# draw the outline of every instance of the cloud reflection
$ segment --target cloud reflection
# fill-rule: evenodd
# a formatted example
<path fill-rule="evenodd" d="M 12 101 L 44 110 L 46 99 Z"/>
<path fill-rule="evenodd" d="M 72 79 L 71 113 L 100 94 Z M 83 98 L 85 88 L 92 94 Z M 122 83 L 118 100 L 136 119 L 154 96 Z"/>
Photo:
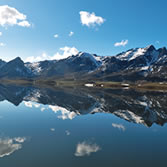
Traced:
<path fill-rule="evenodd" d="M 25 106 L 31 108 L 33 107 L 38 108 L 40 107 L 40 104 L 28 101 L 29 102 L 25 101 L 24 102 Z"/>
<path fill-rule="evenodd" d="M 26 139 L 25 137 L 15 137 L 14 140 L 19 143 L 24 143 Z"/>
<path fill-rule="evenodd" d="M 31 102 L 24 102 L 25 106 L 30 108 L 34 107 L 33 106 Z"/>
<path fill-rule="evenodd" d="M 93 144 L 94 143 L 89 143 L 85 141 L 82 142 L 77 144 L 75 155 L 75 156 L 79 157 L 88 156 L 92 153 L 98 152 L 101 148 L 95 143 Z"/>
<path fill-rule="evenodd" d="M 25 101 L 24 100 L 24 105 L 27 107 L 31 108 L 35 107 L 36 108 L 40 108 L 40 109 L 42 112 L 48 109 L 50 109 L 54 112 L 56 113 L 60 113 L 61 114 L 57 116 L 58 118 L 64 120 L 69 119 L 71 120 L 76 117 L 77 114 L 74 112 L 72 112 L 68 110 L 65 108 L 55 105 L 49 105 L 48 107 L 44 107 L 41 105 L 40 104 L 28 101 L 29 102 Z"/>
<path fill-rule="evenodd" d="M 70 134 L 71 134 L 69 130 L 66 130 L 65 132 L 68 137 Z"/>
<path fill-rule="evenodd" d="M 58 118 L 63 120 L 70 119 L 71 120 L 76 117 L 77 114 L 75 112 L 71 112 L 66 109 L 62 107 L 49 105 L 49 108 L 56 113 L 59 112 L 61 112 L 61 115 L 58 116 Z"/>
<path fill-rule="evenodd" d="M 53 132 L 55 131 L 55 128 L 53 128 L 49 129 Z"/>
<path fill-rule="evenodd" d="M 123 131 L 127 130 L 126 129 L 125 126 L 124 126 L 121 124 L 112 123 L 112 126 L 115 128 L 117 128 Z"/>
<path fill-rule="evenodd" d="M 21 143 L 25 142 L 26 138 L 24 137 L 15 137 L 17 138 L 13 138 L 1 139 L 0 137 L 0 158 L 5 157 L 3 156 L 8 156 L 14 152 L 22 148 L 22 144 Z"/>

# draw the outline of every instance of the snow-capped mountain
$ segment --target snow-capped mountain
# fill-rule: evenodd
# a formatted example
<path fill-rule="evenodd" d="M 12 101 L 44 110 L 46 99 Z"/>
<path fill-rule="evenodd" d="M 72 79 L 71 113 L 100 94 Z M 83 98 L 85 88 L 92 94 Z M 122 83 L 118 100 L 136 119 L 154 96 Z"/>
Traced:
<path fill-rule="evenodd" d="M 151 45 L 145 48 L 139 48 L 131 49 L 125 52 L 121 53 L 116 56 L 118 59 L 123 60 L 130 61 L 142 56 L 145 56 L 149 59 L 154 58 L 152 59 L 156 60 L 159 53 L 155 48 L 153 45 Z"/>
<path fill-rule="evenodd" d="M 59 60 L 35 62 L 36 63 L 24 63 L 19 57 L 7 63 L 1 60 L 0 61 L 0 78 L 15 78 L 13 77 L 22 78 L 34 78 L 38 77 L 47 78 L 53 78 L 74 79 L 78 80 L 82 79 L 83 80 L 87 79 L 91 80 L 95 79 L 102 80 L 100 79 L 107 80 L 122 81 L 126 80 L 133 81 L 141 80 L 160 81 L 167 81 L 167 51 L 165 47 L 163 48 L 157 49 L 152 45 L 145 48 L 139 48 L 131 49 L 125 52 L 123 52 L 115 56 L 98 56 L 94 54 L 84 53 L 86 52 L 80 52 L 76 55 L 73 55 L 65 59 Z"/>
<path fill-rule="evenodd" d="M 145 48 L 140 48 L 132 49 L 124 53 L 122 53 L 116 56 L 119 60 L 124 60 L 129 62 L 130 66 L 129 68 L 134 67 L 139 67 L 141 71 L 142 70 L 148 70 L 152 64 L 153 65 L 161 56 L 159 51 L 155 49 L 153 45 L 151 45 Z"/>
<path fill-rule="evenodd" d="M 138 48 L 129 50 L 112 57 L 106 57 L 103 61 L 102 65 L 98 70 L 94 72 L 94 76 L 101 77 L 103 76 L 103 79 L 110 80 L 122 81 L 126 80 L 135 81 L 140 80 L 161 81 L 166 81 L 166 75 L 167 55 L 167 51 L 165 47 L 157 50 L 153 45 L 151 45 L 145 48 Z"/>

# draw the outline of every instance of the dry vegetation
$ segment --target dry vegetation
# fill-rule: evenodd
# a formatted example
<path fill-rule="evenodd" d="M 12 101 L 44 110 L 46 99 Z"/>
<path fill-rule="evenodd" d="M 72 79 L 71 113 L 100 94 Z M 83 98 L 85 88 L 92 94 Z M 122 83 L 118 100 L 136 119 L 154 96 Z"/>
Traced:
<path fill-rule="evenodd" d="M 58 80 L 54 81 L 56 80 L 32 80 L 16 79 L 12 80 L 6 79 L 2 79 L 4 80 L 0 80 L 0 83 L 5 84 L 10 84 L 27 85 L 36 85 L 38 86 L 43 85 L 55 87 L 85 87 L 85 84 L 90 83 L 91 85 L 92 83 L 94 88 L 119 88 L 132 89 L 149 90 L 162 90 L 167 91 L 167 83 L 165 82 L 152 82 L 134 83 L 128 83 L 122 82 L 124 83 L 118 82 L 108 82 L 94 81 L 96 82 L 90 81 L 91 82 L 86 81 L 82 81 Z"/>

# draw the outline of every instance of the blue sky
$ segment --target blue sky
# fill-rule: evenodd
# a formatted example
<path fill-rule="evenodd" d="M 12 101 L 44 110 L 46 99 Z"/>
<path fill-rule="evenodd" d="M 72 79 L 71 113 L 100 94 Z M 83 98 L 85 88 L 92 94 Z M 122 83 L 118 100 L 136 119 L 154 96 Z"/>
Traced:
<path fill-rule="evenodd" d="M 9 24 L 10 20 L 7 22 L 2 22 L 2 17 L 0 16 L 0 31 L 2 34 L 0 37 L 0 58 L 6 60 L 10 60 L 18 56 L 25 60 L 51 59 L 57 56 L 65 56 L 66 53 L 71 53 L 71 47 L 75 51 L 82 51 L 91 53 L 95 53 L 99 55 L 114 55 L 120 52 L 136 47 L 144 47 L 151 44 L 155 45 L 158 48 L 167 45 L 167 20 L 166 22 L 167 12 L 166 8 L 167 4 L 167 0 L 89 0 L 44 0 L 0 0 L 0 6 L 9 5 L 4 9 L 11 8 L 16 9 L 20 14 L 24 14 L 28 18 L 20 20 L 16 23 Z M 81 19 L 80 11 L 88 12 L 85 14 L 89 14 L 89 18 L 84 15 L 82 20 Z M 57 38 L 53 37 L 57 34 Z M 70 37 L 70 32 L 73 32 Z"/>

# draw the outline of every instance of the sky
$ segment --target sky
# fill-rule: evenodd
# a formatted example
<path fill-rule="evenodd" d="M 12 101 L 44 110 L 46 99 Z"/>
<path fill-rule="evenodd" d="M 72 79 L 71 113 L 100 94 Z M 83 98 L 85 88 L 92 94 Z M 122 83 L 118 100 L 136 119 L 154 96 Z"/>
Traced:
<path fill-rule="evenodd" d="M 25 61 L 38 61 L 46 59 L 61 59 L 73 54 L 75 54 L 80 51 L 97 54 L 103 56 L 114 55 L 132 48 L 141 47 L 145 47 L 152 44 L 157 48 L 167 46 L 167 20 L 166 22 L 167 12 L 166 8 L 167 4 L 167 0 L 81 0 L 12 0 L 0 0 L 0 58 L 6 61 L 8 61 L 16 57 L 20 57 Z"/>

